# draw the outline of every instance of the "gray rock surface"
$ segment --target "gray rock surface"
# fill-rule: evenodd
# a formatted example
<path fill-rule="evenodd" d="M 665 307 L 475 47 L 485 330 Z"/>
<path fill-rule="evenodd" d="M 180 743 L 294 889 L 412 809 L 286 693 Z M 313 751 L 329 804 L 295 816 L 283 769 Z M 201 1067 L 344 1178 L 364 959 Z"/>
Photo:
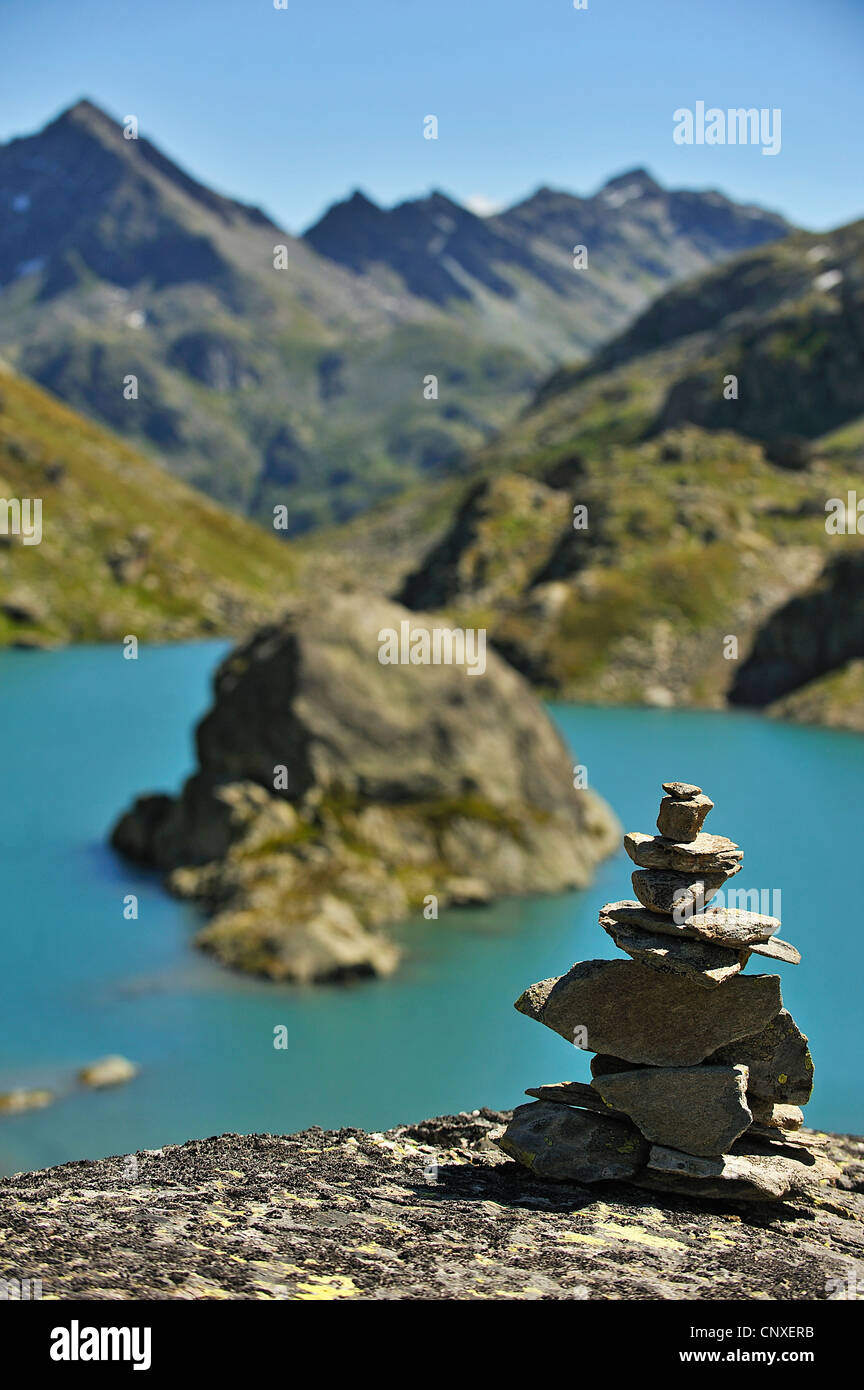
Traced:
<path fill-rule="evenodd" d="M 592 1078 L 599 1077 L 628 1070 L 640 1068 L 643 1064 L 630 1062 L 622 1058 L 600 1053 L 590 1058 L 590 1069 Z"/>
<path fill-rule="evenodd" d="M 527 1088 L 525 1094 L 539 1100 L 578 1107 L 603 1114 L 618 1113 L 604 1101 L 599 1093 L 589 1084 L 577 1082 L 547 1083 L 535 1088 Z"/>
<path fill-rule="evenodd" d="M 747 1068 L 742 1066 L 696 1066 L 685 1068 L 646 1067 L 596 1078 L 592 1085 L 609 1105 L 629 1116 L 645 1137 L 654 1143 L 691 1154 L 711 1157 L 722 1155 L 749 1126 L 753 1116 L 746 1102 Z"/>
<path fill-rule="evenodd" d="M 686 873 L 727 872 L 743 859 L 743 850 L 728 838 L 702 832 L 690 843 L 677 843 L 660 836 L 653 836 L 637 832 L 630 832 L 624 835 L 624 848 L 633 862 L 641 868 L 670 869 Z"/>
<path fill-rule="evenodd" d="M 280 624 L 262 629 L 224 660 L 215 677 L 213 706 L 197 730 L 198 768 L 177 798 L 161 795 L 140 798 L 115 826 L 111 842 L 121 853 L 168 873 L 171 890 L 200 904 L 212 918 L 196 940 L 236 969 L 303 982 L 394 971 L 400 953 L 379 929 L 422 908 L 431 894 L 440 908 L 510 894 L 554 892 L 587 885 L 597 861 L 613 850 L 617 823 L 594 792 L 572 788 L 572 757 L 526 681 L 489 650 L 482 675 L 455 664 L 382 664 L 380 634 L 386 630 L 433 634 L 442 623 L 368 595 L 350 594 L 298 607 Z"/>
<path fill-rule="evenodd" d="M 752 1112 L 754 1123 L 766 1128 L 788 1131 L 795 1131 L 801 1128 L 803 1121 L 803 1111 L 797 1105 L 774 1104 L 751 1094 L 748 1098 L 748 1104 Z"/>
<path fill-rule="evenodd" d="M 682 798 L 668 795 L 662 799 L 656 825 L 662 836 L 677 842 L 692 842 L 701 831 L 705 819 L 714 804 L 708 797 L 701 794 L 688 795 Z"/>
<path fill-rule="evenodd" d="M 773 936 L 780 928 L 779 920 L 769 916 L 738 909 L 710 907 L 701 913 L 695 913 L 679 925 L 671 918 L 650 911 L 636 901 L 624 900 L 604 905 L 603 914 L 617 924 L 630 928 L 662 933 L 686 939 L 700 940 L 736 949 L 747 947 L 753 949 Z"/>
<path fill-rule="evenodd" d="M 497 1141 L 501 1149 L 539 1177 L 586 1183 L 631 1178 L 643 1167 L 647 1159 L 649 1146 L 636 1127 L 626 1118 L 571 1108 L 555 1102 L 537 1101 L 517 1107 L 504 1133 Z"/>
<path fill-rule="evenodd" d="M 505 1156 L 494 1143 L 510 1116 L 487 1110 L 396 1127 L 385 1134 L 314 1129 L 288 1136 L 230 1134 L 137 1154 L 133 1178 L 127 1156 L 80 1162 L 0 1180 L 0 1224 L 4 1231 L 4 1270 L 41 1278 L 45 1299 L 98 1301 L 231 1299 L 303 1301 L 458 1300 L 476 1301 L 743 1300 L 758 1308 L 767 1299 L 781 1304 L 846 1298 L 864 1274 L 864 1140 L 825 1135 L 825 1152 L 842 1170 L 838 1187 L 792 1192 L 782 1207 L 758 1200 L 713 1203 L 683 1189 L 673 1194 L 617 1183 L 582 1185 L 544 1180 Z"/>
<path fill-rule="evenodd" d="M 740 865 L 736 864 L 727 871 L 700 874 L 684 873 L 666 869 L 641 869 L 633 871 L 631 878 L 633 889 L 640 903 L 650 911 L 659 914 L 685 913 L 689 916 L 700 912 L 723 886 L 727 879 L 739 871 Z"/>
<path fill-rule="evenodd" d="M 818 1202 L 821 1190 L 830 1189 L 841 1176 L 829 1156 L 803 1149 L 779 1151 L 754 1140 L 748 1143 L 739 1140 L 736 1152 L 714 1158 L 696 1156 L 662 1146 L 652 1146 L 647 1169 L 633 1181 L 668 1192 L 676 1191 L 692 1196 L 748 1201 L 779 1200 L 796 1193 L 809 1193 Z"/>
<path fill-rule="evenodd" d="M 535 986 L 520 997 L 515 1007 L 572 1042 L 576 1028 L 586 1029 L 588 1049 L 658 1066 L 684 1066 L 696 1064 L 725 1044 L 762 1031 L 782 1007 L 779 976 L 736 976 L 717 990 L 707 990 L 686 979 L 634 962 L 594 960 L 576 964 L 565 976 Z M 737 1056 L 732 1063 L 747 1060 Z"/>
<path fill-rule="evenodd" d="M 807 1040 L 788 1011 L 783 1009 L 757 1034 L 739 1039 L 714 1051 L 709 1061 L 747 1065 L 749 1073 L 748 1093 L 776 1104 L 804 1104 L 809 1100 L 813 1085 L 813 1064 Z"/>
<path fill-rule="evenodd" d="M 801 954 L 795 946 L 777 937 L 773 937 L 766 942 L 755 944 L 749 948 L 752 953 L 766 958 L 778 960 L 786 963 L 797 964 L 801 963 Z"/>
<path fill-rule="evenodd" d="M 750 954 L 749 948 L 732 949 L 709 942 L 655 932 L 622 924 L 603 910 L 600 914 L 600 924 L 617 946 L 633 959 L 660 970 L 682 975 L 704 988 L 714 989 L 739 972 L 746 964 Z"/>

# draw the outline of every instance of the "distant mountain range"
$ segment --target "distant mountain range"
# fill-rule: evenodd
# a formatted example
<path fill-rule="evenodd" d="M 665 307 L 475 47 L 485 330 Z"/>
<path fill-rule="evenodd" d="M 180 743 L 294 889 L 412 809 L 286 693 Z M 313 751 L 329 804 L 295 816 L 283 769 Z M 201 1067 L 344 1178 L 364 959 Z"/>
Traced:
<path fill-rule="evenodd" d="M 158 457 L 169 469 L 230 506 L 269 523 L 274 505 L 288 505 L 290 534 L 348 518 L 414 480 L 460 475 L 468 455 L 516 415 L 556 364 L 580 358 L 622 328 L 668 284 L 789 233 L 783 218 L 710 192 L 669 192 L 641 169 L 619 176 L 589 199 L 547 189 L 495 217 L 481 218 L 439 193 L 382 210 L 360 193 L 332 208 L 303 238 L 290 236 L 261 211 L 217 194 L 187 175 L 145 138 L 126 140 L 121 126 L 92 103 L 82 100 L 39 133 L 0 146 L 0 350 L 18 370 Z M 574 269 L 575 247 L 587 247 L 588 268 Z M 424 380 L 437 377 L 438 399 L 424 398 Z"/>

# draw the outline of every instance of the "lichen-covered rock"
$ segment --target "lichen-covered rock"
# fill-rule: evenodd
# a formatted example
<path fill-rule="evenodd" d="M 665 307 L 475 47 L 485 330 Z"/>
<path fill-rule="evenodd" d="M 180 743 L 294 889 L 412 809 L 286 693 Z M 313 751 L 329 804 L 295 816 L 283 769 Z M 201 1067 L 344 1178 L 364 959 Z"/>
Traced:
<path fill-rule="evenodd" d="M 302 983 L 364 975 L 389 976 L 396 970 L 400 957 L 397 947 L 380 934 L 366 931 L 349 903 L 324 891 L 313 900 L 301 895 L 294 902 L 280 898 L 270 913 L 258 896 L 246 909 L 222 912 L 196 934 L 196 943 L 229 966 L 245 972 Z"/>
<path fill-rule="evenodd" d="M 505 1156 L 495 1144 L 510 1116 L 486 1110 L 398 1127 L 384 1134 L 316 1129 L 288 1136 L 225 1135 L 129 1156 L 81 1162 L 0 1180 L 0 1222 L 5 1266 L 42 1280 L 43 1298 L 66 1300 L 198 1300 L 207 1298 L 358 1301 L 711 1300 L 791 1302 L 853 1298 L 864 1260 L 864 1140 L 823 1135 L 823 1154 L 841 1173 L 836 1185 L 792 1189 L 779 1210 L 775 1200 L 740 1200 L 728 1184 L 723 1202 L 700 1199 L 679 1176 L 675 1193 L 610 1182 L 585 1185 L 544 1180 Z"/>
<path fill-rule="evenodd" d="M 214 704 L 197 729 L 198 768 L 177 797 L 149 795 L 138 800 L 116 825 L 111 841 L 121 853 L 166 872 L 171 890 L 201 904 L 213 919 L 199 934 L 198 943 L 229 965 L 280 979 L 311 981 L 365 973 L 390 974 L 399 954 L 379 929 L 435 901 L 436 908 L 487 901 L 497 895 L 553 892 L 587 885 L 596 862 L 613 850 L 617 827 L 611 812 L 593 792 L 572 788 L 572 756 L 526 682 L 491 651 L 481 673 L 457 664 L 383 664 L 379 659 L 382 631 L 400 632 L 403 621 L 430 640 L 441 624 L 374 597 L 354 594 L 329 597 L 326 604 L 299 604 L 281 624 L 263 629 L 224 661 L 215 678 Z"/>
<path fill-rule="evenodd" d="M 644 1166 L 648 1155 L 648 1145 L 633 1123 L 623 1115 L 599 1114 L 553 1102 L 541 1100 L 517 1107 L 503 1135 L 496 1141 L 502 1150 L 540 1178 L 590 1183 L 615 1179 L 622 1180 L 632 1177 Z"/>

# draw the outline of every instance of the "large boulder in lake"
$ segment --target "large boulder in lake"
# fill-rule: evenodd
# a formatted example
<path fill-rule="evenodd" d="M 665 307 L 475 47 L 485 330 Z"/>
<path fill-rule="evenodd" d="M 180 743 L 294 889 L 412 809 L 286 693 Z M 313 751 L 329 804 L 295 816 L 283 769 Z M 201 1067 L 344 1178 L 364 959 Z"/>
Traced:
<path fill-rule="evenodd" d="M 493 653 L 444 631 L 439 622 L 374 597 L 353 594 L 299 606 L 277 625 L 262 629 L 223 662 L 214 679 L 214 703 L 197 730 L 198 768 L 178 796 L 142 796 L 115 826 L 111 841 L 124 855 L 167 872 L 172 890 L 201 902 L 212 916 L 197 941 L 232 966 L 279 978 L 310 980 L 394 970 L 399 953 L 378 929 L 421 908 L 429 921 L 450 903 L 485 902 L 498 895 L 549 892 L 587 885 L 596 862 L 613 849 L 617 828 L 611 812 L 593 792 L 572 788 L 573 758 L 526 682 Z"/>

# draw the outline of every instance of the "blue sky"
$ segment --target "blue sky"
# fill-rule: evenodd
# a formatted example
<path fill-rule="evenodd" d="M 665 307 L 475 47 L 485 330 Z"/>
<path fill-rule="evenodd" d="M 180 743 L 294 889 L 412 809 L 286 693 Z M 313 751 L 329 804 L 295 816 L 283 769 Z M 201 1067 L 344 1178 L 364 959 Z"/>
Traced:
<path fill-rule="evenodd" d="M 330 203 L 359 186 L 385 205 L 439 187 L 460 199 L 509 204 L 543 184 L 589 193 L 611 175 L 641 164 L 672 187 L 719 187 L 737 198 L 770 206 L 808 227 L 825 228 L 864 215 L 861 100 L 864 89 L 864 1 L 844 0 L 588 0 L 588 10 L 576 11 L 571 0 L 292 0 L 283 11 L 267 0 L 33 0 L 26 4 L 6 2 L 0 9 L 4 78 L 0 95 L 0 140 L 34 130 L 84 94 L 117 116 L 137 115 L 144 133 L 192 173 L 219 190 L 263 206 L 288 230 L 300 231 Z M 775 158 L 749 146 L 678 146 L 672 141 L 673 111 L 703 101 L 709 106 L 782 108 L 782 150 Z M 422 139 L 422 119 L 432 113 L 439 119 L 439 140 Z"/>

